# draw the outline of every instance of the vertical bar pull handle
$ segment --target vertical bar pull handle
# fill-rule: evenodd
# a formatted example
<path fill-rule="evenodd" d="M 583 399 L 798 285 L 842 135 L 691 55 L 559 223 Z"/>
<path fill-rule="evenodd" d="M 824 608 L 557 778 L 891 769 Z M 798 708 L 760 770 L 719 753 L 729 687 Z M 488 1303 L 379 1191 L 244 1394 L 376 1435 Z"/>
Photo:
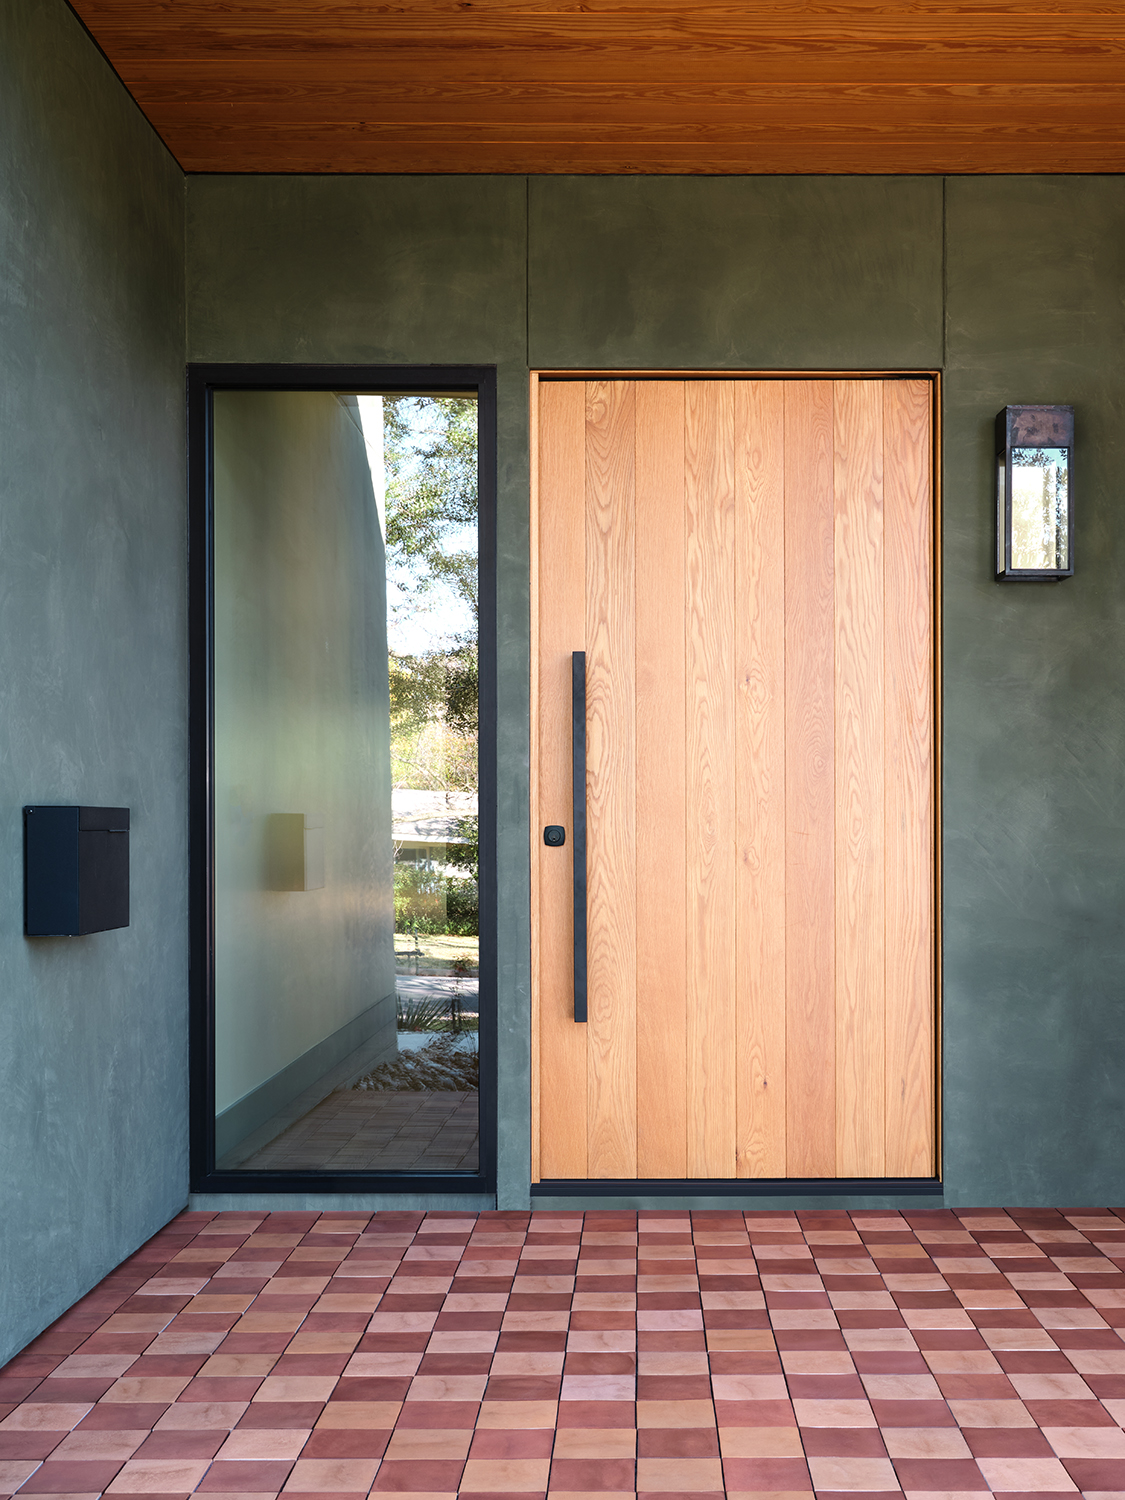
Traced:
<path fill-rule="evenodd" d="M 574 1020 L 578 1024 L 587 1022 L 587 867 L 586 844 L 586 657 L 584 651 L 574 651 L 572 655 L 572 768 L 573 790 L 573 895 L 574 899 L 573 956 Z"/>

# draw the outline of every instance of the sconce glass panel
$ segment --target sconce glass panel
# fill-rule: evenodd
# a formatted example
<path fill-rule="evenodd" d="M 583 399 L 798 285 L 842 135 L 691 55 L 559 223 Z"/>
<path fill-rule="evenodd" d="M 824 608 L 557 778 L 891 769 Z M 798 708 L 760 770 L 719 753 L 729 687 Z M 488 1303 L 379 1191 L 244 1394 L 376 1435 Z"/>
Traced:
<path fill-rule="evenodd" d="M 1011 453 L 1012 488 L 1012 541 L 1011 566 L 1013 570 L 1064 572 L 1068 569 L 1069 547 L 1068 527 L 1069 453 L 1066 448 L 1016 448 Z"/>
<path fill-rule="evenodd" d="M 1071 479 L 1073 436 L 1073 408 L 1066 406 L 1009 406 L 997 415 L 997 486 L 996 499 L 997 545 L 996 573 L 998 580 L 1056 580 L 1073 574 L 1073 525 Z"/>

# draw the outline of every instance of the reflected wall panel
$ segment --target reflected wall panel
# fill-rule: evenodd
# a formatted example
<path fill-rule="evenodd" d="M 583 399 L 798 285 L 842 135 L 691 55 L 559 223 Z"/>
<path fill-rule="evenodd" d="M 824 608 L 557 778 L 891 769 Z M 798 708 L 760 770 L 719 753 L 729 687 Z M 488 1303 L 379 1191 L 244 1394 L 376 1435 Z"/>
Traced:
<path fill-rule="evenodd" d="M 216 1036 L 215 1047 L 217 1163 L 234 1167 L 266 1129 L 361 1046 L 377 1062 L 395 1051 L 390 744 L 384 544 L 358 409 L 330 392 L 224 391 L 214 395 L 214 592 Z"/>

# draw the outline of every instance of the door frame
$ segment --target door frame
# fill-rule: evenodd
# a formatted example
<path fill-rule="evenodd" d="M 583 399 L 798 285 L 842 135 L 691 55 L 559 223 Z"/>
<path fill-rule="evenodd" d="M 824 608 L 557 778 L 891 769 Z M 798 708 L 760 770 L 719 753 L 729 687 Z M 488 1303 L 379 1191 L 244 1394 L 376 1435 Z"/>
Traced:
<path fill-rule="evenodd" d="M 545 368 L 530 371 L 529 394 L 530 471 L 530 748 L 531 1094 L 530 1191 L 533 1199 L 623 1198 L 762 1197 L 941 1196 L 943 1175 L 942 1066 L 942 740 L 942 372 L 937 369 L 902 368 L 805 370 Z M 933 730 L 933 1119 L 935 1176 L 922 1178 L 541 1179 L 540 1174 L 540 1046 L 539 1025 L 540 949 L 537 913 L 542 843 L 539 821 L 539 385 L 541 381 L 878 380 L 912 378 L 931 382 L 931 418 Z"/>
<path fill-rule="evenodd" d="M 497 784 L 497 407 L 495 366 L 422 366 L 227 364 L 206 363 L 187 367 L 189 603 L 189 963 L 190 1189 L 192 1193 L 365 1194 L 494 1194 L 496 1186 Z M 212 396 L 216 390 L 239 390 L 474 395 L 478 403 L 478 714 L 478 792 L 480 859 L 479 1046 L 479 1168 L 474 1172 L 263 1171 L 245 1172 L 215 1169 L 214 981 L 214 638 Z"/>

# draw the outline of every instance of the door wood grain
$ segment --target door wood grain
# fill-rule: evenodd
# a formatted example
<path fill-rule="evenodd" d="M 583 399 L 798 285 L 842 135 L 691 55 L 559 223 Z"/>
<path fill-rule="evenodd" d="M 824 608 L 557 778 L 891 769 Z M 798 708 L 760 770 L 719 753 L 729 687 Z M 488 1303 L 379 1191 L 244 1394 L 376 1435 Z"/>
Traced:
<path fill-rule="evenodd" d="M 799 381 L 786 384 L 785 391 L 786 884 L 786 1034 L 787 1176 L 836 1176 L 835 949 L 835 820 L 833 392 L 829 381 Z"/>
<path fill-rule="evenodd" d="M 686 817 L 683 798 L 686 770 L 685 625 L 685 546 L 684 381 L 651 381 L 636 384 L 636 738 L 638 773 L 636 789 L 637 909 L 637 1042 L 638 1176 L 675 1179 L 687 1176 L 687 1052 Z"/>
<path fill-rule="evenodd" d="M 570 651 L 586 650 L 589 1022 L 573 1022 L 571 864 L 563 851 L 536 850 L 534 978 L 538 1170 L 543 1178 L 671 1180 L 932 1176 L 935 1169 L 935 777 L 932 384 L 927 378 L 539 379 L 536 461 L 537 826 L 570 819 Z"/>
<path fill-rule="evenodd" d="M 736 817 L 737 1115 L 736 1176 L 783 1178 L 786 1174 L 786 1017 L 783 999 L 786 987 L 785 824 L 785 487 L 785 385 L 777 381 L 742 381 L 736 385 L 736 599 L 735 624 L 736 736 L 735 781 Z"/>

